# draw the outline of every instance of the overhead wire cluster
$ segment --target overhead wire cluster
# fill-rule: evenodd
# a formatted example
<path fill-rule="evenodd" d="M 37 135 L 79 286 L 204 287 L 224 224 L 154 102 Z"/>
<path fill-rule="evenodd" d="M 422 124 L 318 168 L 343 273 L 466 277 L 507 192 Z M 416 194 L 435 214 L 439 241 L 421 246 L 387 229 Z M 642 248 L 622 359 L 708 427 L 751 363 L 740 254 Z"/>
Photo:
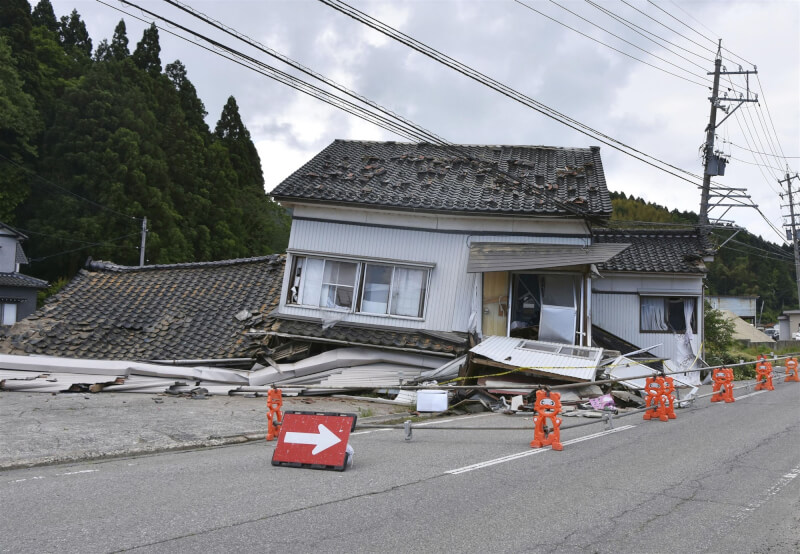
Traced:
<path fill-rule="evenodd" d="M 190 35 L 191 39 L 168 29 L 163 30 L 320 100 L 411 141 L 428 142 L 456 152 L 458 147 L 407 119 L 305 66 L 177 0 L 164 0 L 167 4 L 285 64 L 335 91 L 331 92 L 269 65 L 230 46 L 211 38 L 204 32 L 194 30 L 127 0 L 118 1 L 145 14 L 149 23 L 159 20 L 169 27 Z M 324 4 L 509 98 L 597 141 L 699 188 L 702 176 L 671 164 L 653 155 L 648 154 L 564 114 L 399 31 L 340 0 L 319 0 Z M 703 60 L 716 51 L 622 0 L 626 5 L 694 46 L 683 46 L 635 23 L 630 19 L 590 0 L 585 0 L 588 4 L 616 22 L 692 65 L 702 69 L 702 65 L 685 57 L 691 55 Z M 529 6 L 520 0 L 514 1 L 586 37 L 675 77 L 702 86 L 708 86 L 709 78 L 646 50 L 552 0 L 553 4 L 597 28 L 692 77 L 688 78 L 625 53 Z M 717 196 L 725 197 L 738 205 L 755 208 L 781 237 L 780 232 L 743 191 L 747 190 L 713 182 L 712 189 Z M 648 0 L 656 8 L 714 46 L 716 42 L 653 2 Z M 775 158 L 779 150 L 760 141 L 748 149 L 760 151 L 770 150 Z M 724 59 L 734 63 L 731 55 L 748 64 L 744 59 L 725 49 Z M 730 91 L 740 95 L 742 87 L 731 82 Z M 762 117 L 759 124 L 763 135 L 767 127 Z M 581 213 L 573 207 L 559 206 L 574 213 Z M 774 138 L 778 135 L 769 116 Z"/>

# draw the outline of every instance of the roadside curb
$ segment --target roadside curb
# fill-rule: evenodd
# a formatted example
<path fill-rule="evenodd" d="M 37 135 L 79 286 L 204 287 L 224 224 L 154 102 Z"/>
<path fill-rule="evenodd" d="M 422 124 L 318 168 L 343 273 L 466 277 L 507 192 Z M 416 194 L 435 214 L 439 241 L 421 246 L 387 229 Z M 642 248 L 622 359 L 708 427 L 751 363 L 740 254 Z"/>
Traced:
<path fill-rule="evenodd" d="M 79 452 L 53 456 L 46 456 L 0 463 L 0 472 L 38 467 L 96 461 L 133 457 L 145 456 L 168 452 L 174 452 L 204 448 L 208 448 L 246 443 L 257 440 L 264 440 L 267 431 L 238 434 L 224 437 L 213 437 L 160 446 L 126 448 L 104 452 Z"/>
<path fill-rule="evenodd" d="M 225 436 L 210 436 L 205 439 L 198 439 L 171 444 L 124 448 L 106 451 L 73 452 L 60 455 L 44 456 L 4 462 L 0 462 L 0 472 L 22 469 L 96 461 L 145 456 L 169 452 L 176 452 L 197 449 L 242 444 L 259 440 L 265 441 L 267 429 L 246 432 Z M 382 423 L 391 416 L 374 416 L 367 418 L 362 418 L 362 422 Z"/>

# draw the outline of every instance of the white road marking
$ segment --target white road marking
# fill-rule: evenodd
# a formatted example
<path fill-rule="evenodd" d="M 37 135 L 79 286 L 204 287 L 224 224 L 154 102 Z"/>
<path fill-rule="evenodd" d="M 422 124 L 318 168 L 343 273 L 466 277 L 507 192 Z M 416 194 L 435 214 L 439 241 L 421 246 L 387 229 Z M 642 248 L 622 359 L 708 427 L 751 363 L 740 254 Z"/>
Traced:
<path fill-rule="evenodd" d="M 731 518 L 731 524 L 740 521 L 759 508 L 774 496 L 779 493 L 800 474 L 800 464 L 791 469 L 790 472 L 782 476 L 776 483 L 766 490 L 762 497 L 744 507 L 742 510 Z"/>
<path fill-rule="evenodd" d="M 447 471 L 444 473 L 455 475 L 483 468 L 513 460 L 551 450 L 550 446 L 545 448 L 534 449 L 494 459 Z M 564 446 L 600 437 L 614 433 L 634 428 L 634 425 L 628 425 L 592 434 L 562 442 Z"/>
<path fill-rule="evenodd" d="M 78 471 L 55 474 L 55 476 L 65 476 L 81 474 L 97 472 L 100 471 L 97 469 L 92 469 L 88 470 L 82 470 Z M 9 483 L 20 483 L 26 481 L 41 480 L 46 478 L 46 476 L 33 476 L 35 477 L 24 478 L 6 482 Z"/>
<path fill-rule="evenodd" d="M 755 392 L 740 396 L 737 398 L 734 400 L 738 400 L 750 397 L 767 392 L 766 390 L 761 390 Z"/>

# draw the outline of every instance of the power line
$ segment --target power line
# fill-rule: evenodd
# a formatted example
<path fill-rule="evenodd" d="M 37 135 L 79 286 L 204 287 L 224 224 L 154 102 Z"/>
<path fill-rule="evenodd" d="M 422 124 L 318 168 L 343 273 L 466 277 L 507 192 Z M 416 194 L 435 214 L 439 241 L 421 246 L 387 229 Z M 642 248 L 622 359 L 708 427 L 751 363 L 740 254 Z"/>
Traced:
<path fill-rule="evenodd" d="M 701 21 L 696 18 L 690 13 L 685 10 L 672 0 L 670 0 L 670 4 L 671 3 L 689 17 L 701 25 L 713 35 L 717 36 L 719 35 L 710 29 Z M 682 22 L 685 26 L 703 38 L 709 41 L 716 46 L 718 43 L 718 39 L 712 39 L 706 36 L 684 22 Z"/>
<path fill-rule="evenodd" d="M 15 162 L 4 155 L 0 154 L 0 158 L 33 176 L 34 178 L 55 188 L 66 194 L 93 205 L 94 206 L 125 218 L 140 221 L 142 219 L 122 213 L 84 197 L 57 184 L 39 175 L 35 172 Z"/>
<path fill-rule="evenodd" d="M 311 89 L 333 101 L 335 106 L 357 116 L 352 110 L 360 110 L 362 114 L 375 119 L 366 119 L 371 122 L 380 125 L 375 120 L 387 122 L 389 126 L 385 128 L 412 140 L 432 143 L 443 148 L 447 152 L 463 157 L 468 160 L 489 164 L 489 169 L 492 173 L 503 176 L 512 181 L 516 181 L 517 177 L 499 169 L 490 160 L 484 160 L 450 143 L 408 120 L 403 119 L 389 111 L 366 99 L 364 100 L 390 116 L 389 118 L 372 113 L 360 106 L 336 96 L 274 68 L 221 43 L 217 42 L 202 34 L 187 28 L 173 21 L 126 0 L 118 0 L 151 16 L 160 19 L 168 24 L 191 34 L 198 38 L 262 68 L 269 70 L 269 73 L 257 70 L 246 64 L 240 64 L 250 69 L 272 78 L 275 73 L 279 74 L 283 78 L 277 80 L 294 88 L 301 87 Z M 588 216 L 585 210 L 568 202 L 546 197 L 543 191 L 533 190 L 532 194 L 552 203 L 557 207 L 567 212 L 583 216 Z M 212 25 L 202 14 L 197 13 L 185 6 L 181 8 L 188 13 Z M 240 36 L 231 31 L 225 31 L 246 42 L 248 37 Z M 325 81 L 331 85 L 346 90 L 336 83 L 330 80 Z M 362 98 L 354 93 L 350 92 L 351 97 Z M 396 124 L 395 119 L 401 120 L 402 124 Z M 122 12 L 127 13 L 113 6 L 109 6 Z M 288 63 L 293 61 L 284 57 Z M 97 2 L 109 5 L 101 0 Z M 190 43 L 203 47 L 196 43 L 189 41 Z M 220 52 L 210 50 L 216 54 Z M 319 96 L 312 94 L 316 97 L 323 99 Z M 171 0 L 165 0 L 172 4 Z M 326 79 L 320 76 L 316 78 Z"/>
<path fill-rule="evenodd" d="M 687 27 L 699 35 L 712 43 L 716 44 L 717 42 L 713 40 L 693 29 L 683 21 L 679 19 L 673 15 L 651 0 L 646 1 L 651 4 L 663 12 L 682 25 Z M 722 49 L 734 56 L 738 58 L 748 65 L 753 67 L 753 64 L 749 62 L 740 56 L 738 56 L 726 48 L 723 47 Z M 732 62 L 731 58 L 725 58 Z M 715 34 L 712 30 L 712 34 Z M 684 11 L 685 14 L 685 10 L 680 10 Z M 623 2 L 626 0 L 622 0 Z"/>
<path fill-rule="evenodd" d="M 701 176 L 697 175 L 642 152 L 569 117 L 501 83 L 417 40 L 364 13 L 341 0 L 318 0 L 321 2 L 385 35 L 474 80 L 564 125 L 593 138 L 642 162 L 697 186 L 702 186 L 666 168 L 670 168 L 699 180 L 703 180 Z M 754 207 L 779 236 L 783 236 L 757 207 L 749 196 L 745 197 L 734 198 L 743 206 Z M 725 196 L 731 196 L 738 190 L 713 182 L 715 192 L 726 191 Z M 749 204 L 744 203 L 744 199 L 748 200 Z"/>
<path fill-rule="evenodd" d="M 705 87 L 708 85 L 690 79 L 659 67 L 625 52 L 574 28 L 546 14 L 519 0 L 514 0 L 515 2 L 532 11 L 562 26 L 612 50 L 624 55 L 634 60 L 675 77 L 700 86 Z M 646 50 L 590 21 L 553 0 L 549 0 L 555 5 L 588 23 L 604 31 L 612 36 L 641 51 L 694 76 L 705 80 L 705 77 L 697 75 L 669 61 Z"/>
<path fill-rule="evenodd" d="M 760 80 L 760 77 L 756 74 L 757 79 L 760 92 L 761 92 L 761 98 L 764 103 L 776 141 L 781 152 L 782 157 L 785 159 L 788 157 L 786 157 L 779 139 L 767 102 L 763 87 Z"/>
<path fill-rule="evenodd" d="M 731 145 L 742 150 L 758 154 L 771 155 L 767 153 L 754 150 L 747 147 L 742 146 L 732 142 L 729 140 L 723 140 L 723 142 Z M 800 159 L 800 156 L 782 156 L 783 159 Z"/>
<path fill-rule="evenodd" d="M 550 118 L 644 163 L 699 187 L 699 184 L 666 168 L 674 170 L 700 180 L 700 176 L 640 151 L 624 143 L 590 127 L 503 84 L 419 41 L 364 13 L 340 0 L 318 0 L 330 7 L 362 23 L 444 65 Z"/>
<path fill-rule="evenodd" d="M 83 250 L 97 246 L 117 246 L 111 243 L 140 234 L 138 232 L 121 236 L 107 241 L 91 243 L 81 247 L 44 256 L 30 259 L 31 263 L 39 262 L 50 258 Z M 130 248 L 138 248 L 133 246 Z"/>
<path fill-rule="evenodd" d="M 649 31 L 638 25 L 590 0 L 584 0 L 590 5 L 643 37 L 660 47 L 664 46 L 646 35 L 651 35 L 657 38 L 661 41 L 695 56 L 707 61 L 706 57 L 677 44 L 672 42 L 667 39 Z M 705 67 L 701 66 L 695 62 L 667 48 L 666 50 L 673 54 L 705 71 Z"/>

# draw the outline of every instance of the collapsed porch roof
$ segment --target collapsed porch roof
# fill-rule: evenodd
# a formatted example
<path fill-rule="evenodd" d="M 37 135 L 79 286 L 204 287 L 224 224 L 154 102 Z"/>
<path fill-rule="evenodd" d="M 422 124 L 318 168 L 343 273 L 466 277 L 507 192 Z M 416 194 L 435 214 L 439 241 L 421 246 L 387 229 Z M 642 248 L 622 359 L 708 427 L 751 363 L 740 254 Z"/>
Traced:
<path fill-rule="evenodd" d="M 606 262 L 627 248 L 630 244 L 622 243 L 594 244 L 589 246 L 544 244 L 475 243 L 470 246 L 469 259 L 467 269 L 467 273 L 479 273 L 493 271 L 518 271 L 549 268 L 578 266 Z"/>

